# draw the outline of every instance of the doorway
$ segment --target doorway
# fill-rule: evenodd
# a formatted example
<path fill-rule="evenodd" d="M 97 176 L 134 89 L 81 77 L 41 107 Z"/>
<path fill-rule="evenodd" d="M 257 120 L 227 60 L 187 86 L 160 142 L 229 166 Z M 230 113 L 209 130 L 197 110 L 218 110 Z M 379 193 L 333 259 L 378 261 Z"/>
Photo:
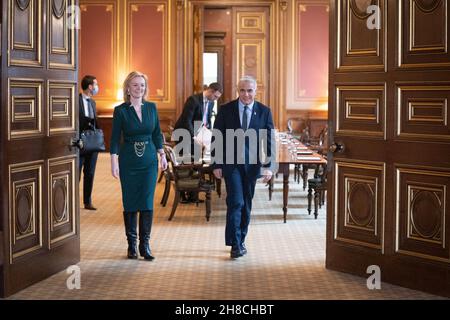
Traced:
<path fill-rule="evenodd" d="M 232 6 L 209 6 L 195 5 L 193 9 L 194 29 L 193 45 L 194 43 L 193 67 L 194 91 L 198 91 L 214 79 L 222 83 L 225 90 L 219 103 L 236 99 L 236 84 L 243 75 L 251 75 L 257 80 L 258 86 L 257 101 L 270 105 L 270 70 L 274 64 L 270 53 L 271 41 L 270 15 L 271 11 L 271 6 L 245 6 L 235 2 Z"/>

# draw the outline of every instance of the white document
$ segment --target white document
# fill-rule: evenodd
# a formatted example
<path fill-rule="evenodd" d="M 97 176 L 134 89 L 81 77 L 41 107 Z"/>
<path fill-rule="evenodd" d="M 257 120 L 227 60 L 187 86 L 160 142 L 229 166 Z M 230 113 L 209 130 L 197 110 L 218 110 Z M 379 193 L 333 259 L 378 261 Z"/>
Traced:
<path fill-rule="evenodd" d="M 195 137 L 194 136 L 194 141 L 198 144 L 205 147 L 207 149 L 211 148 L 210 147 L 212 136 L 212 131 L 205 127 L 205 126 L 201 126 L 203 127 L 200 127 Z"/>

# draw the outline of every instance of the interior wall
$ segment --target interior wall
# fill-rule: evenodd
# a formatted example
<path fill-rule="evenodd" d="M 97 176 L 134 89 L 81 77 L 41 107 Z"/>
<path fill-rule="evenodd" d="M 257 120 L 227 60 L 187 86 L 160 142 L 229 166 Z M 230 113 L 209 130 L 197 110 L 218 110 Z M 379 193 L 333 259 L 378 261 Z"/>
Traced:
<path fill-rule="evenodd" d="M 176 20 L 174 16 L 176 9 L 176 2 L 169 0 L 80 0 L 81 23 L 79 52 L 80 56 L 80 66 L 79 79 L 88 74 L 96 76 L 99 83 L 100 90 L 96 98 L 100 126 L 105 130 L 108 137 L 114 107 L 123 102 L 122 85 L 128 73 L 135 70 L 145 73 L 149 79 L 149 87 L 148 100 L 155 102 L 158 107 L 160 119 L 164 128 L 173 123 L 177 102 L 177 98 L 175 90 L 177 81 L 175 46 L 176 40 Z"/>
<path fill-rule="evenodd" d="M 204 32 L 226 32 L 223 42 L 225 46 L 224 51 L 224 59 L 223 63 L 224 67 L 224 73 L 223 75 L 224 81 L 223 85 L 224 89 L 224 101 L 228 101 L 236 96 L 236 90 L 232 86 L 232 77 L 231 73 L 232 63 L 232 19 L 231 8 L 205 8 L 204 19 Z"/>
<path fill-rule="evenodd" d="M 328 65 L 329 47 L 328 43 L 329 35 L 329 1 L 325 0 L 296 0 L 290 2 L 289 11 L 289 17 L 288 37 L 292 40 L 288 42 L 287 63 L 287 74 L 286 103 L 285 107 L 287 118 L 292 117 L 322 118 L 326 119 L 328 115 Z"/>
<path fill-rule="evenodd" d="M 149 75 L 150 94 L 149 99 L 157 104 L 163 130 L 174 123 L 181 112 L 184 101 L 192 92 L 192 49 L 189 45 L 192 39 L 192 6 L 201 4 L 205 7 L 239 5 L 258 5 L 264 3 L 270 6 L 272 15 L 271 54 L 275 56 L 274 64 L 269 71 L 272 88 L 270 98 L 270 104 L 274 111 L 275 125 L 284 130 L 286 120 L 290 117 L 301 115 L 308 117 L 327 118 L 328 40 L 328 0 L 275 0 L 253 1 L 177 0 L 80 0 L 81 16 L 80 45 L 80 79 L 85 74 L 92 74 L 98 77 L 101 93 L 96 97 L 100 121 L 108 138 L 113 108 L 121 102 L 120 90 L 124 79 L 131 70 L 138 69 Z M 231 30 L 233 23 L 224 10 L 208 10 L 205 19 L 206 31 L 212 31 L 216 28 L 222 28 L 221 23 L 230 25 Z M 227 72 L 231 72 L 231 57 L 227 56 L 225 60 L 225 89 L 234 93 L 228 79 Z"/>

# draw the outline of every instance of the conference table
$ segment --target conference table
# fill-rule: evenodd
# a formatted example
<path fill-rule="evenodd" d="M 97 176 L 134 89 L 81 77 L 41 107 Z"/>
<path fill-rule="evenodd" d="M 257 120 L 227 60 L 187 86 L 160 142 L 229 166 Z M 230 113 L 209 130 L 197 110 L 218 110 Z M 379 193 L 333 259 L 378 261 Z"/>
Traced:
<path fill-rule="evenodd" d="M 287 220 L 288 204 L 289 186 L 290 164 L 297 165 L 301 164 L 303 165 L 314 164 L 318 165 L 327 163 L 327 160 L 323 156 L 312 150 L 290 135 L 285 133 L 277 133 L 276 138 L 278 173 L 283 175 L 283 212 L 284 224 Z M 270 199 L 273 188 L 273 181 L 274 177 L 272 177 L 269 187 Z"/>
<path fill-rule="evenodd" d="M 289 186 L 290 166 L 291 164 L 296 165 L 302 164 L 303 165 L 315 165 L 325 164 L 328 162 L 324 157 L 305 145 L 289 134 L 280 132 L 276 132 L 276 142 L 277 154 L 276 156 L 278 168 L 277 172 L 283 175 L 283 214 L 284 224 L 287 220 L 288 204 Z M 210 175 L 211 179 L 214 179 L 211 168 L 209 165 L 210 161 L 210 154 L 208 153 L 203 155 L 200 161 L 203 165 L 202 170 L 204 174 Z M 221 190 L 221 180 L 216 178 L 216 190 L 220 198 Z M 274 175 L 269 183 L 269 194 L 270 200 L 273 190 L 273 185 Z"/>

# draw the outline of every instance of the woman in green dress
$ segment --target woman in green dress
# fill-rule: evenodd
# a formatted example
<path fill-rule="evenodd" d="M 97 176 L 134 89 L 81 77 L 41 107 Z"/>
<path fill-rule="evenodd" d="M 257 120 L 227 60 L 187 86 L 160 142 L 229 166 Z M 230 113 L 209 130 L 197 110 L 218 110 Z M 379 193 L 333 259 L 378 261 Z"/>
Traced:
<path fill-rule="evenodd" d="M 120 179 L 124 212 L 124 220 L 128 246 L 128 259 L 138 259 L 136 247 L 137 239 L 137 214 L 139 210 L 139 253 L 146 260 L 154 260 L 150 247 L 149 242 L 153 216 L 153 206 L 154 194 L 158 172 L 158 161 L 157 154 L 160 154 L 160 168 L 165 171 L 167 164 L 162 144 L 162 134 L 160 128 L 159 120 L 155 104 L 144 100 L 148 90 L 148 81 L 146 75 L 133 70 L 125 79 L 123 87 L 125 102 L 114 108 L 113 124 L 110 147 L 112 176 Z"/>

